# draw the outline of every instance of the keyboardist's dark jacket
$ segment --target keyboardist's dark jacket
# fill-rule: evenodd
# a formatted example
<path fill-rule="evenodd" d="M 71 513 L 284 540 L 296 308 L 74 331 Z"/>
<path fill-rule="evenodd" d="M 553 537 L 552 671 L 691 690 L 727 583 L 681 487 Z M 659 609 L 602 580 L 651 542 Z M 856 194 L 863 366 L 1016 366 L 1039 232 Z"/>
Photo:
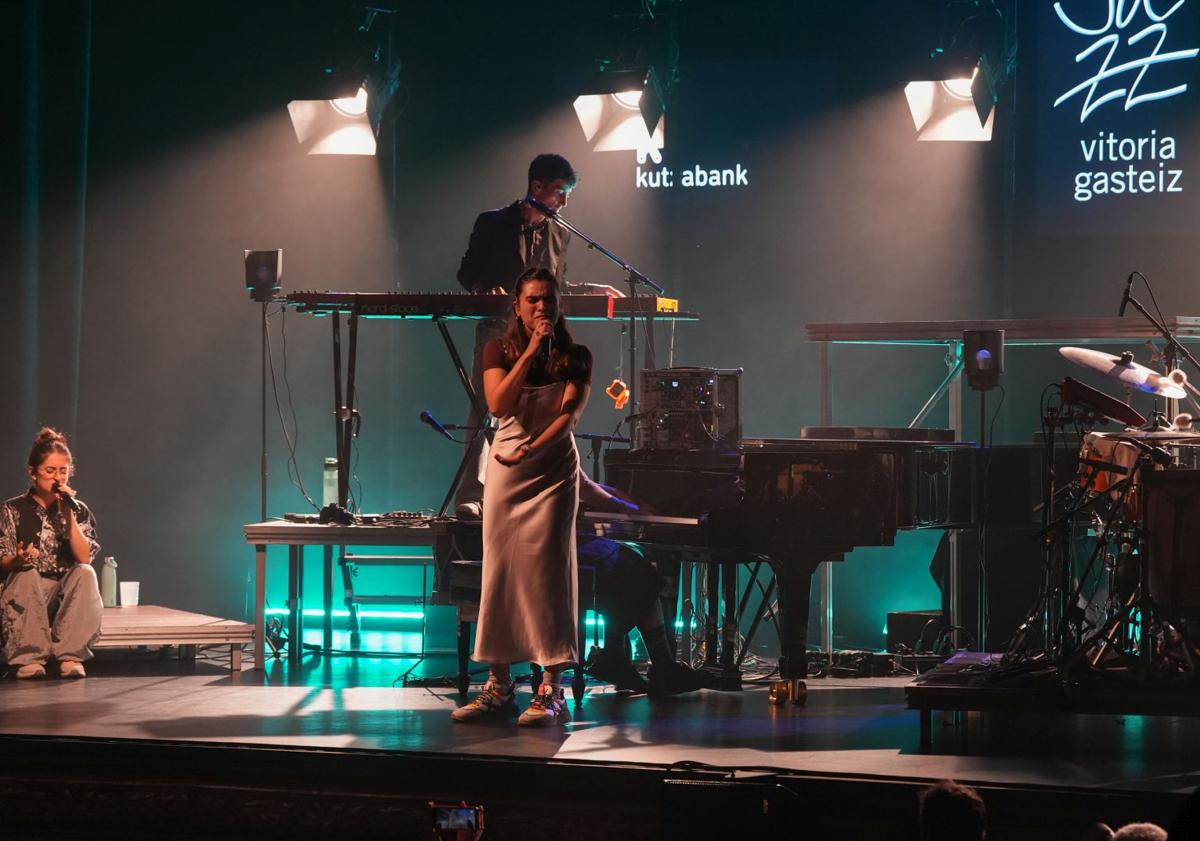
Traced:
<path fill-rule="evenodd" d="M 472 292 L 485 292 L 499 285 L 511 294 L 517 279 L 526 268 L 537 266 L 548 267 L 562 284 L 565 280 L 566 268 L 565 253 L 571 234 L 560 226 L 548 222 L 537 231 L 523 229 L 520 210 L 521 202 L 517 201 L 506 207 L 481 213 L 477 218 L 457 276 L 463 287 Z M 528 259 L 522 256 L 532 240 L 533 247 Z"/>

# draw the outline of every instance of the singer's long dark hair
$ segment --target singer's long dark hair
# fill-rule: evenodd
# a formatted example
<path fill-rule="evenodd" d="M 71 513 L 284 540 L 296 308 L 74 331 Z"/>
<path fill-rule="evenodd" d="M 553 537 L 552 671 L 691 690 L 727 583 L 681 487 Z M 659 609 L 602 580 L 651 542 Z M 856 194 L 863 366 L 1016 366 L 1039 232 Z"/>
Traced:
<path fill-rule="evenodd" d="M 65 435 L 50 427 L 43 427 L 37 434 L 29 455 L 28 464 L 30 471 L 36 471 L 51 453 L 59 453 L 71 459 L 71 453 L 67 445 L 67 439 Z"/>
<path fill-rule="evenodd" d="M 559 303 L 559 317 L 554 326 L 552 348 L 546 370 L 553 379 L 590 382 L 592 363 L 591 352 L 584 346 L 576 343 L 568 327 L 566 318 L 561 315 L 561 299 L 560 286 L 554 274 L 547 268 L 535 267 L 526 270 L 517 280 L 512 299 L 513 303 L 506 332 L 502 339 L 506 361 L 512 366 L 528 346 L 530 337 L 517 311 L 517 303 L 526 284 L 531 281 L 542 281 L 550 284 Z"/>

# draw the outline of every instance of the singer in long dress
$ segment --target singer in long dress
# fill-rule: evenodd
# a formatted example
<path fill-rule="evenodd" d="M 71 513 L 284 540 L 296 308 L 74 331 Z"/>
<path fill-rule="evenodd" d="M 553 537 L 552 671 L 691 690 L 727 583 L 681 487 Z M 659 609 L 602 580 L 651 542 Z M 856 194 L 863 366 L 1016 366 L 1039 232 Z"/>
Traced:
<path fill-rule="evenodd" d="M 45 677 L 47 664 L 56 661 L 61 678 L 84 678 L 83 662 L 92 656 L 91 646 L 99 637 L 103 609 L 96 575 L 91 565 L 99 551 L 94 518 L 87 506 L 77 499 L 70 483 L 74 466 L 65 436 L 48 426 L 40 431 L 29 454 L 27 469 L 31 484 L 27 492 L 0 505 L 0 637 L 7 666 L 21 679 Z"/>
<path fill-rule="evenodd" d="M 552 272 L 537 267 L 526 272 L 517 280 L 508 330 L 503 337 L 490 341 L 484 349 L 484 387 L 489 411 L 500 420 L 487 467 L 483 508 L 483 580 L 474 659 L 490 664 L 490 676 L 481 695 L 452 714 L 458 722 L 516 714 L 510 664 L 529 660 L 544 666 L 543 682 L 518 723 L 535 726 L 570 720 L 561 688 L 561 674 L 567 665 L 578 661 L 575 519 L 578 507 L 578 454 L 572 432 L 589 396 L 591 352 L 574 342 L 559 309 L 559 286 Z"/>

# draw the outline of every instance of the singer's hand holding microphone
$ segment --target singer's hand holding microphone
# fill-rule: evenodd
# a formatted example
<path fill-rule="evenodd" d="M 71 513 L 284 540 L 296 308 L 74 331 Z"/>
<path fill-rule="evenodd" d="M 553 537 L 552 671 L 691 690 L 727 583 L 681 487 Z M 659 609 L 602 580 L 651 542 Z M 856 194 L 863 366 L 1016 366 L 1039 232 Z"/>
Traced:
<path fill-rule="evenodd" d="M 538 318 L 534 325 L 525 353 L 530 356 L 535 355 L 540 349 L 544 349 L 548 355 L 551 347 L 554 328 L 553 324 L 546 318 Z"/>
<path fill-rule="evenodd" d="M 80 512 L 80 507 L 75 498 L 75 491 L 68 486 L 56 480 L 52 487 L 53 491 L 70 511 L 77 516 Z"/>

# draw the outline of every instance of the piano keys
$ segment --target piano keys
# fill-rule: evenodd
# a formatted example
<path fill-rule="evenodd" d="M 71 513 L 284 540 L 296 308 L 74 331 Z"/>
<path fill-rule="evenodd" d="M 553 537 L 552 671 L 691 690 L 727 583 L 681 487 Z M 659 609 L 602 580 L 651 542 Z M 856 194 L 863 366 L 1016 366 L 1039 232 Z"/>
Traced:
<path fill-rule="evenodd" d="M 316 315 L 326 315 L 334 313 L 353 314 L 369 319 L 444 320 L 477 320 L 485 318 L 506 316 L 510 309 L 509 296 L 450 292 L 421 293 L 411 292 L 366 292 L 301 291 L 288 294 L 282 299 L 285 304 L 296 308 L 297 312 Z M 692 321 L 699 319 L 696 314 L 680 311 L 677 300 L 650 295 L 620 298 L 591 294 L 583 295 L 565 294 L 561 299 L 564 315 L 574 320 L 601 321 L 628 319 L 630 315 L 657 320 Z"/>

